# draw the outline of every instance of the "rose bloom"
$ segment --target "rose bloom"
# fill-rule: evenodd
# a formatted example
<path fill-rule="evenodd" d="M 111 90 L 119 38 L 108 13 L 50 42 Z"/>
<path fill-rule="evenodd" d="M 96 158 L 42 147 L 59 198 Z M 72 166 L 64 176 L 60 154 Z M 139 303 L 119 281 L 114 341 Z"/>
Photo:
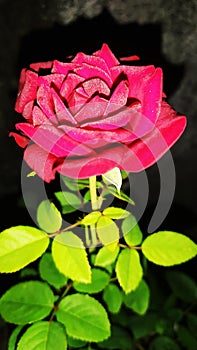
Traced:
<path fill-rule="evenodd" d="M 55 178 L 56 172 L 74 178 L 87 178 L 94 175 L 101 175 L 115 167 L 131 172 L 138 172 L 154 164 L 177 140 L 184 131 L 186 124 L 186 116 L 178 116 L 165 100 L 162 82 L 162 70 L 151 65 L 145 66 L 136 66 L 131 64 L 138 57 L 134 56 L 120 59 L 125 62 L 130 61 L 129 65 L 122 65 L 111 51 L 107 44 L 103 44 L 100 50 L 89 56 L 79 51 L 74 58 L 67 58 L 65 63 L 57 60 L 48 62 L 31 64 L 29 69 L 22 69 L 19 84 L 19 91 L 14 109 L 24 117 L 25 122 L 17 123 L 16 128 L 20 133 L 10 133 L 15 139 L 19 146 L 25 148 L 24 159 L 30 168 L 36 172 L 44 181 L 49 182 Z"/>

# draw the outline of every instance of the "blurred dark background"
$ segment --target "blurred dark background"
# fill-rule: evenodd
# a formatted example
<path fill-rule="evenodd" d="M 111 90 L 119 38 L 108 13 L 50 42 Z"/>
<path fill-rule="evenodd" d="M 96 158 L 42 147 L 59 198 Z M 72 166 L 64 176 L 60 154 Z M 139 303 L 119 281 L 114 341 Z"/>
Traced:
<path fill-rule="evenodd" d="M 108 44 L 117 57 L 137 54 L 141 59 L 140 64 L 151 64 L 162 67 L 164 74 L 164 90 L 167 95 L 168 102 L 179 112 L 186 115 L 188 120 L 187 129 L 177 143 L 171 148 L 176 170 L 176 188 L 174 200 L 168 215 L 160 227 L 184 233 L 196 240 L 197 234 L 197 207 L 196 203 L 197 189 L 197 61 L 197 2 L 193 0 L 92 0 L 0 0 L 0 146 L 0 156 L 1 160 L 0 175 L 0 188 L 1 212 L 0 229 L 8 228 L 12 225 L 23 224 L 28 224 L 30 219 L 27 212 L 17 204 L 21 196 L 20 175 L 20 169 L 23 152 L 8 135 L 19 118 L 14 109 L 20 71 L 24 67 L 33 62 L 56 59 L 63 60 L 68 55 L 82 51 L 86 53 L 91 53 L 99 49 L 104 41 Z M 150 195 L 145 222 L 152 210 L 157 200 L 159 185 L 159 175 L 156 164 L 147 171 L 150 184 Z M 9 279 L 5 283 L 12 283 Z"/>

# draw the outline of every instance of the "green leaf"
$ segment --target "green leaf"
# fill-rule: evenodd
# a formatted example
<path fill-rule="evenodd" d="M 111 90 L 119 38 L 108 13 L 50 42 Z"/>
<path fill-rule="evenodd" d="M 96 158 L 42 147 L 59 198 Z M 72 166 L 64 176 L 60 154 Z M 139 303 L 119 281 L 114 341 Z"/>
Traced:
<path fill-rule="evenodd" d="M 108 309 L 111 313 L 118 313 L 120 310 L 122 304 L 123 296 L 122 298 L 122 293 L 118 287 L 114 284 L 110 283 L 105 289 L 103 295 L 103 299 L 107 305 Z"/>
<path fill-rule="evenodd" d="M 82 202 L 80 197 L 77 195 L 71 192 L 67 191 L 62 191 L 58 192 L 55 192 L 55 195 L 62 207 L 62 213 L 65 214 L 73 212 L 77 210 L 82 206 Z"/>
<path fill-rule="evenodd" d="M 20 283 L 12 287 L 1 297 L 0 302 L 0 312 L 3 319 L 8 322 L 16 324 L 24 324 L 37 321 L 49 315 L 53 307 L 54 303 L 54 297 L 53 293 L 50 288 L 46 283 L 38 281 L 29 281 Z"/>
<path fill-rule="evenodd" d="M 96 256 L 95 261 L 95 266 L 106 267 L 109 265 L 114 263 L 119 253 L 120 248 L 117 246 L 114 251 L 110 251 L 107 247 L 104 247 L 100 248 Z"/>
<path fill-rule="evenodd" d="M 84 225 L 91 225 L 96 224 L 98 220 L 101 215 L 101 212 L 97 211 L 93 211 L 95 212 L 92 212 L 85 216 L 81 222 Z"/>
<path fill-rule="evenodd" d="M 43 200 L 39 205 L 37 209 L 37 221 L 40 228 L 48 233 L 53 233 L 59 230 L 61 230 L 60 229 L 62 225 L 62 219 L 61 214 L 58 210 L 54 204 L 47 199 L 48 200 Z"/>
<path fill-rule="evenodd" d="M 166 336 L 158 336 L 152 341 L 149 347 L 149 350 L 181 350 L 181 349 L 177 343 L 172 339 Z"/>
<path fill-rule="evenodd" d="M 59 271 L 67 277 L 72 279 L 74 281 L 86 283 L 91 283 L 91 269 L 88 260 L 86 251 L 80 238 L 75 235 L 70 231 L 62 233 L 54 238 L 52 245 L 52 253 L 53 259 Z"/>
<path fill-rule="evenodd" d="M 60 303 L 56 314 L 58 321 L 65 325 L 67 334 L 72 337 L 78 339 L 94 342 L 102 341 L 110 336 L 110 324 L 105 310 L 99 302 L 93 298 L 87 295 L 73 294 L 62 299 Z"/>
<path fill-rule="evenodd" d="M 118 350 L 116 349 L 123 350 L 128 350 L 133 349 L 132 339 L 128 331 L 121 327 L 113 324 L 111 332 L 111 337 L 101 343 L 98 343 L 99 348 L 108 349 L 113 349 Z"/>
<path fill-rule="evenodd" d="M 38 276 L 38 273 L 36 269 L 28 267 L 26 267 L 22 269 L 20 273 L 20 279 L 28 277 L 33 277 Z"/>
<path fill-rule="evenodd" d="M 196 350 L 197 348 L 197 340 L 195 338 L 190 332 L 187 328 L 181 325 L 179 325 L 177 333 L 177 336 L 178 340 L 183 347 L 188 350 Z"/>
<path fill-rule="evenodd" d="M 130 246 L 134 246 L 139 245 L 142 241 L 143 236 L 139 226 L 134 216 L 133 215 L 129 215 L 122 223 L 122 231 L 124 238 L 125 242 Z"/>
<path fill-rule="evenodd" d="M 21 338 L 18 344 L 17 349 L 18 350 L 52 350 L 57 349 L 57 345 L 59 350 L 66 350 L 67 346 L 66 335 L 63 326 L 56 322 L 41 321 L 34 324 L 28 328 Z"/>
<path fill-rule="evenodd" d="M 8 346 L 8 350 L 14 350 L 16 349 L 16 345 L 18 338 L 19 335 L 21 331 L 24 326 L 23 325 L 21 326 L 17 326 L 13 331 L 11 334 L 10 338 L 9 339 Z"/>
<path fill-rule="evenodd" d="M 69 346 L 69 347 L 74 348 L 78 348 L 82 349 L 87 343 L 88 342 L 84 341 L 70 337 L 69 335 L 67 338 L 67 342 Z"/>
<path fill-rule="evenodd" d="M 131 309 L 138 314 L 141 315 L 145 314 L 147 310 L 149 305 L 150 293 L 149 288 L 147 284 L 144 280 L 141 280 L 138 286 L 135 290 L 124 296 L 124 302 L 127 307 Z"/>
<path fill-rule="evenodd" d="M 120 192 L 119 192 L 114 188 L 110 186 L 109 185 L 106 191 L 106 194 L 110 193 L 111 194 L 117 198 L 123 201 L 125 201 L 130 204 L 133 205 L 135 205 L 134 201 L 129 197 L 122 191 L 120 189 Z"/>
<path fill-rule="evenodd" d="M 191 277 L 180 271 L 168 271 L 166 274 L 166 278 L 169 285 L 175 295 L 179 298 L 190 303 L 193 303 L 197 301 L 197 284 L 193 281 Z"/>
<path fill-rule="evenodd" d="M 92 279 L 91 283 L 88 284 L 76 282 L 73 285 L 73 287 L 79 292 L 91 294 L 97 293 L 101 291 L 106 287 L 109 282 L 110 276 L 106 272 L 99 269 L 93 268 L 92 271 Z"/>
<path fill-rule="evenodd" d="M 108 244 L 114 243 L 119 241 L 119 229 L 117 225 L 113 222 L 113 220 L 105 216 L 102 216 L 98 219 L 97 223 L 96 228 L 98 236 L 102 244 L 105 246 L 110 245 Z"/>
<path fill-rule="evenodd" d="M 35 228 L 27 226 L 17 226 L 4 230 L 0 235 L 0 273 L 9 273 L 17 271 L 21 269 L 30 263 L 35 260 L 43 254 L 47 248 L 49 244 L 49 237 L 43 232 Z"/>
<path fill-rule="evenodd" d="M 108 217 L 112 219 L 123 219 L 127 217 L 129 217 L 127 216 L 131 214 L 126 210 L 118 207 L 109 207 L 103 210 L 103 215 Z"/>
<path fill-rule="evenodd" d="M 125 248 L 127 249 L 122 250 L 120 254 L 117 261 L 115 271 L 116 269 L 116 274 L 120 285 L 126 294 L 136 289 L 139 284 L 141 280 L 143 275 L 143 271 L 140 262 L 139 253 L 135 250 Z"/>
<path fill-rule="evenodd" d="M 60 273 L 55 264 L 51 254 L 49 253 L 45 253 L 42 257 L 39 264 L 39 271 L 41 278 L 47 282 L 51 285 L 58 289 L 66 285 L 67 281 L 67 278 L 61 273 Z"/>
<path fill-rule="evenodd" d="M 130 327 L 133 335 L 134 335 L 135 339 L 139 339 L 150 335 L 150 333 L 154 332 L 155 334 L 155 329 L 158 318 L 158 315 L 153 313 L 147 313 L 147 314 L 139 316 L 140 315 L 135 315 L 130 317 L 129 322 Z M 160 350 L 160 348 L 157 348 L 157 350 Z"/>
<path fill-rule="evenodd" d="M 197 338 L 196 329 L 197 331 L 197 315 L 193 313 L 188 313 L 186 317 L 187 319 L 187 324 L 189 329 L 193 335 Z"/>
<path fill-rule="evenodd" d="M 197 246 L 191 239 L 184 235 L 175 232 L 167 231 L 161 231 L 151 235 L 145 239 L 142 245 L 142 251 L 146 258 L 152 262 L 159 265 L 166 266 L 171 266 L 185 262 L 189 260 L 197 255 Z"/>
<path fill-rule="evenodd" d="M 120 169 L 117 167 L 116 167 L 103 174 L 102 177 L 103 181 L 108 185 L 109 184 L 111 184 L 114 185 L 117 189 L 119 193 L 122 185 L 122 177 Z"/>

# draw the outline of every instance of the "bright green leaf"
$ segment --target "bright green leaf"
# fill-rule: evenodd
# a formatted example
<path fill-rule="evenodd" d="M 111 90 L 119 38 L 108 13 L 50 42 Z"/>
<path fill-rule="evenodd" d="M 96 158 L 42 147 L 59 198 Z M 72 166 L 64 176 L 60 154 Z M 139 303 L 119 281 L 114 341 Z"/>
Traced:
<path fill-rule="evenodd" d="M 112 219 L 123 219 L 129 216 L 130 214 L 127 210 L 117 207 L 109 207 L 103 210 L 103 215 L 108 217 Z"/>
<path fill-rule="evenodd" d="M 88 283 L 83 283 L 75 282 L 73 285 L 74 288 L 79 292 L 91 294 L 100 292 L 101 291 L 106 287 L 109 282 L 110 277 L 108 273 L 102 270 L 95 268 L 93 268 L 92 271 L 92 279 L 91 283 L 87 284 Z"/>
<path fill-rule="evenodd" d="M 131 336 L 127 330 L 121 327 L 116 325 L 112 325 L 111 336 L 111 337 L 101 343 L 98 343 L 99 348 L 105 349 L 111 349 L 118 350 L 116 349 L 123 350 L 129 350 L 134 349 Z"/>
<path fill-rule="evenodd" d="M 23 325 L 21 326 L 17 326 L 13 331 L 11 334 L 11 335 L 8 342 L 8 350 L 14 350 L 16 349 L 16 345 L 18 340 L 19 335 L 21 331 L 24 326 Z"/>
<path fill-rule="evenodd" d="M 110 283 L 105 289 L 103 295 L 103 299 L 107 305 L 108 309 L 111 313 L 118 313 L 120 310 L 122 303 L 123 298 L 122 295 L 122 291 L 114 284 Z"/>
<path fill-rule="evenodd" d="M 142 241 L 143 236 L 139 226 L 134 216 L 132 215 L 129 216 L 123 220 L 122 225 L 122 231 L 124 238 L 125 242 L 130 246 L 134 246 L 139 245 Z"/>
<path fill-rule="evenodd" d="M 67 279 L 64 275 L 60 273 L 55 264 L 51 254 L 49 253 L 45 253 L 42 257 L 39 264 L 39 270 L 41 278 L 46 281 L 53 286 L 58 289 L 66 285 L 67 281 Z"/>
<path fill-rule="evenodd" d="M 166 336 L 158 336 L 152 341 L 149 347 L 149 350 L 181 350 L 181 349 L 177 343 L 172 339 Z"/>
<path fill-rule="evenodd" d="M 38 281 L 29 281 L 20 283 L 12 287 L 1 297 L 0 302 L 0 312 L 2 317 L 8 322 L 16 324 L 24 324 L 37 321 L 49 315 L 53 307 L 54 303 L 54 297 L 53 293 L 50 288 L 46 283 Z"/>
<path fill-rule="evenodd" d="M 98 220 L 96 226 L 97 233 L 99 238 L 101 242 L 104 246 L 110 245 L 112 243 L 117 243 L 119 240 L 119 229 L 117 225 L 115 224 L 113 220 L 105 216 L 101 216 Z"/>
<path fill-rule="evenodd" d="M 171 266 L 185 262 L 192 258 L 194 258 L 197 254 L 197 246 L 191 239 L 184 235 L 175 232 L 167 231 L 160 231 L 149 236 L 145 239 L 142 245 L 142 251 L 146 258 L 152 262 L 159 265 L 166 266 Z"/>
<path fill-rule="evenodd" d="M 72 279 L 74 281 L 86 283 L 91 283 L 91 269 L 88 260 L 86 251 L 80 238 L 78 237 L 70 231 L 62 233 L 54 238 L 52 245 L 52 253 L 53 259 L 59 271 L 67 277 Z"/>
<path fill-rule="evenodd" d="M 114 251 L 110 251 L 107 247 L 104 247 L 100 248 L 96 256 L 94 265 L 96 266 L 105 267 L 114 263 L 119 253 L 120 248 L 117 246 Z"/>
<path fill-rule="evenodd" d="M 114 185 L 117 189 L 119 193 L 122 185 L 122 177 L 120 169 L 117 167 L 116 167 L 103 174 L 102 177 L 103 181 L 108 185 L 109 184 L 111 184 Z"/>
<path fill-rule="evenodd" d="M 124 296 L 124 302 L 127 307 L 131 309 L 135 312 L 139 314 L 139 315 L 143 315 L 147 311 L 149 304 L 150 292 L 149 288 L 147 284 L 144 280 L 141 280 L 138 286 L 135 290 Z"/>
<path fill-rule="evenodd" d="M 197 301 L 197 285 L 193 279 L 191 277 L 180 271 L 168 271 L 166 274 L 166 278 L 169 285 L 175 295 L 179 298 L 190 303 Z"/>
<path fill-rule="evenodd" d="M 101 212 L 97 211 L 94 211 L 85 216 L 81 222 L 84 225 L 91 225 L 96 224 L 98 220 L 101 215 Z"/>
<path fill-rule="evenodd" d="M 140 262 L 139 254 L 136 250 L 124 248 L 119 255 L 116 265 L 116 269 L 115 267 L 117 277 L 120 285 L 126 294 L 136 289 L 139 284 L 141 280 L 143 275 L 143 271 Z"/>
<path fill-rule="evenodd" d="M 43 232 L 35 228 L 27 226 L 17 226 L 4 230 L 0 235 L 0 273 L 9 273 L 17 271 L 21 269 L 30 263 L 35 260 L 43 254 L 47 248 L 49 244 L 49 237 Z"/>
<path fill-rule="evenodd" d="M 104 340 L 110 336 L 110 324 L 105 310 L 101 304 L 95 299 L 87 295 L 77 294 L 73 294 L 62 299 L 57 310 L 56 314 L 58 321 L 65 325 L 67 334 L 71 337 L 87 341 L 96 342 Z"/>
<path fill-rule="evenodd" d="M 62 218 L 60 213 L 54 204 L 47 199 L 48 200 L 43 200 L 39 205 L 37 209 L 37 221 L 40 228 L 49 233 L 53 233 L 57 231 L 61 228 L 62 224 Z"/>
<path fill-rule="evenodd" d="M 71 192 L 67 191 L 62 191 L 58 192 L 55 192 L 55 195 L 62 207 L 62 213 L 65 214 L 73 212 L 77 210 L 82 206 L 82 202 L 80 197 L 77 195 Z"/>
<path fill-rule="evenodd" d="M 63 326 L 56 322 L 41 321 L 34 324 L 28 328 L 21 338 L 18 344 L 17 349 L 18 350 L 53 350 L 58 348 L 58 350 L 66 350 L 67 346 L 66 335 Z"/>

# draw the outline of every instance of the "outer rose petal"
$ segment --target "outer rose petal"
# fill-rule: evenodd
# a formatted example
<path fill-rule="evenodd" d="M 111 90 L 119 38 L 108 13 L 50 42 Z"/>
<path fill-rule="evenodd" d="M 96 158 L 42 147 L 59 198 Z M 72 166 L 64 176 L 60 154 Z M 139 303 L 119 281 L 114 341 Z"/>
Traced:
<path fill-rule="evenodd" d="M 85 63 L 87 63 L 87 64 L 101 68 L 104 72 L 107 72 L 110 76 L 110 71 L 104 59 L 100 57 L 91 55 L 87 55 L 81 52 L 79 52 L 72 61 L 80 65 L 80 66 Z"/>
<path fill-rule="evenodd" d="M 74 68 L 78 66 L 76 63 L 64 63 L 57 60 L 54 60 L 52 69 L 52 73 L 59 73 L 64 75 L 65 76 L 68 74 L 66 73 L 73 71 Z"/>
<path fill-rule="evenodd" d="M 54 169 L 54 165 L 57 160 L 58 159 L 54 156 L 45 151 L 37 145 L 33 143 L 33 145 L 28 146 L 24 153 L 24 159 L 25 161 L 31 169 L 35 171 L 38 176 L 44 180 L 44 181 L 49 182 L 55 178 L 55 174 L 56 170 Z"/>
<path fill-rule="evenodd" d="M 13 132 L 11 132 L 10 131 L 9 136 L 13 136 L 14 137 L 16 142 L 20 147 L 24 148 L 28 145 L 29 141 L 29 138 L 26 137 Z"/>
<path fill-rule="evenodd" d="M 101 50 L 98 51 L 93 54 L 96 56 L 98 56 L 104 59 L 109 68 L 111 68 L 111 67 L 119 65 L 119 62 L 114 55 L 107 44 L 103 44 Z"/>
<path fill-rule="evenodd" d="M 15 110 L 20 113 L 22 113 L 25 105 L 29 102 L 35 99 L 36 97 L 38 82 L 38 77 L 37 73 L 35 73 L 29 70 L 23 69 L 21 72 L 19 83 L 19 90 L 17 98 L 15 105 Z"/>
<path fill-rule="evenodd" d="M 30 64 L 30 68 L 38 72 L 40 68 L 41 69 L 50 69 L 52 67 L 53 61 L 46 61 L 48 62 L 44 62 L 34 63 Z"/>

